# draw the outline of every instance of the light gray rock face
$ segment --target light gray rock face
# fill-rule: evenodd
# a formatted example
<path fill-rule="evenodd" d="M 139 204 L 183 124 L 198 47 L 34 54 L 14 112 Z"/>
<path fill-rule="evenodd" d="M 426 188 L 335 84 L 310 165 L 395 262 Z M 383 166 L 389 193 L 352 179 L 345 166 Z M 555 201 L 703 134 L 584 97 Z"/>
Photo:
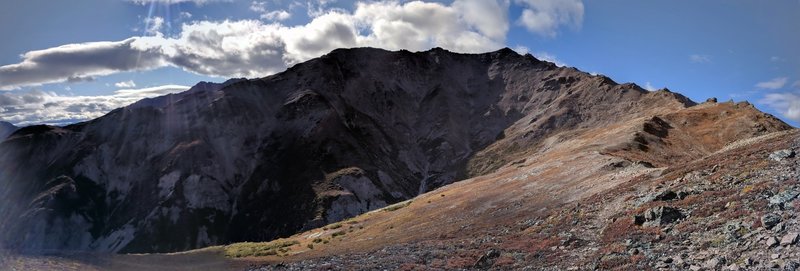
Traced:
<path fill-rule="evenodd" d="M 166 252 L 230 242 L 269 240 L 342 219 L 403 200 L 472 175 L 487 173 L 514 159 L 509 152 L 538 147 L 547 136 L 566 130 L 596 127 L 625 118 L 642 117 L 636 113 L 666 103 L 693 104 L 679 94 L 646 91 L 633 84 L 619 85 L 605 77 L 589 75 L 572 68 L 565 68 L 505 49 L 487 54 L 457 54 L 438 49 L 418 53 L 362 48 L 335 51 L 272 76 L 253 80 L 235 79 L 221 84 L 201 83 L 186 92 L 144 100 L 88 122 L 62 127 L 35 126 L 23 128 L 0 145 L 0 196 L 7 204 L 0 211 L 0 231 L 4 246 L 25 249 L 69 249 L 120 252 Z"/>
<path fill-rule="evenodd" d="M 769 158 L 775 161 L 782 161 L 789 158 L 793 158 L 795 156 L 795 152 L 793 150 L 789 149 L 785 149 L 783 150 L 775 151 L 769 155 Z"/>

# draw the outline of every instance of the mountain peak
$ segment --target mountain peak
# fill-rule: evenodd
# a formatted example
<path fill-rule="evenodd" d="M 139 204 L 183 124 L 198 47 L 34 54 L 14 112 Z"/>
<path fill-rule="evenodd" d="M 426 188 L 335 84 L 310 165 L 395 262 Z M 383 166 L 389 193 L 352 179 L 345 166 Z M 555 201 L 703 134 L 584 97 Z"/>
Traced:
<path fill-rule="evenodd" d="M 464 179 L 509 171 L 529 161 L 547 157 L 562 159 L 592 157 L 592 162 L 628 159 L 658 165 L 676 163 L 708 154 L 734 139 L 786 129 L 775 119 L 753 117 L 756 112 L 734 108 L 686 108 L 692 102 L 678 94 L 645 91 L 635 84 L 617 84 L 607 77 L 590 75 L 573 68 L 559 68 L 506 48 L 483 54 L 457 54 L 437 47 L 426 52 L 390 51 L 372 48 L 339 49 L 271 76 L 258 79 L 233 79 L 221 84 L 201 82 L 188 91 L 145 100 L 85 123 L 62 128 L 32 127 L 24 129 L 25 140 L 7 140 L 0 144 L 0 165 L 26 164 L 6 172 L 10 178 L 0 178 L 0 187 L 31 193 L 0 194 L 15 208 L 0 213 L 0 241 L 9 247 L 86 250 L 113 252 L 167 252 L 240 241 L 263 241 L 290 235 L 400 202 Z M 705 148 L 695 138 L 710 140 Z M 733 119 L 740 125 L 722 125 Z"/>

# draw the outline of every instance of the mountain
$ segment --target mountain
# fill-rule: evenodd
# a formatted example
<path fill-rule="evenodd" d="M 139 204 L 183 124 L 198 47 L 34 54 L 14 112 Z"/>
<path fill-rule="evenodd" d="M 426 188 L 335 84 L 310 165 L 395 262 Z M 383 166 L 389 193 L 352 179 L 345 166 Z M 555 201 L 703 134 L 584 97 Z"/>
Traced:
<path fill-rule="evenodd" d="M 419 53 L 360 48 L 337 50 L 264 79 L 234 79 L 222 84 L 202 83 L 185 92 L 142 101 L 87 122 L 62 127 L 36 126 L 22 128 L 0 145 L 0 163 L 3 167 L 0 196 L 10 202 L 0 212 L 0 229 L 4 247 L 21 250 L 86 250 L 104 252 L 169 252 L 242 241 L 267 241 L 316 228 L 422 195 L 412 202 L 458 202 L 459 209 L 434 205 L 408 213 L 406 218 L 393 217 L 386 223 L 409 223 L 403 234 L 373 236 L 363 248 L 375 248 L 379 245 L 459 232 L 441 225 L 466 225 L 469 233 L 468 218 L 489 228 L 504 212 L 485 212 L 504 206 L 529 206 L 534 211 L 585 198 L 617 186 L 638 175 L 707 157 L 735 141 L 792 128 L 746 103 L 694 103 L 682 95 L 665 90 L 649 92 L 634 84 L 618 84 L 609 78 L 562 67 L 505 49 L 485 54 L 457 54 L 438 48 Z M 439 195 L 437 188 L 455 192 Z M 389 210 L 407 205 L 390 205 Z M 524 182 L 535 176 L 539 181 Z"/>
<path fill-rule="evenodd" d="M 2 121 L 0 121 L 0 141 L 5 138 L 18 129 L 17 127 L 10 123 Z"/>

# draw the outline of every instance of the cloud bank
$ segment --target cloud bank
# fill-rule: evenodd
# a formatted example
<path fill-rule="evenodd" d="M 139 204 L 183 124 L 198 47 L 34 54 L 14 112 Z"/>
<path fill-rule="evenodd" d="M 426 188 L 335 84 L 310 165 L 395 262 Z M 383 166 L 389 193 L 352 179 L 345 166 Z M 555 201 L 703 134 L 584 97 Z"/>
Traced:
<path fill-rule="evenodd" d="M 19 126 L 34 124 L 45 124 L 60 125 L 83 121 L 99 117 L 114 109 L 128 105 L 141 99 L 160 96 L 171 93 L 181 92 L 187 90 L 189 86 L 173 85 L 166 85 L 154 87 L 137 89 L 120 89 L 109 95 L 91 96 L 65 96 L 39 90 L 33 90 L 19 93 L 15 92 L 8 92 L 0 93 L 0 120 L 7 121 Z"/>

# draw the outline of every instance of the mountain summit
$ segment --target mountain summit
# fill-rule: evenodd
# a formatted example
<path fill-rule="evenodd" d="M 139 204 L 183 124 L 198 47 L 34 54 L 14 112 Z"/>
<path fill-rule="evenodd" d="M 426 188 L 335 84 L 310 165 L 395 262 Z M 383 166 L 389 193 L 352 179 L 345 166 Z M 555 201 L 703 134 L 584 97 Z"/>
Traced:
<path fill-rule="evenodd" d="M 170 252 L 240 241 L 266 241 L 313 229 L 411 198 L 461 180 L 499 174 L 523 167 L 531 172 L 552 171 L 553 176 L 571 174 L 563 183 L 553 183 L 556 201 L 582 197 L 619 183 L 624 177 L 601 182 L 590 178 L 601 168 L 619 169 L 634 165 L 638 169 L 663 167 L 702 158 L 737 140 L 789 129 L 787 124 L 744 103 L 695 103 L 679 94 L 665 90 L 649 92 L 634 84 L 618 84 L 609 78 L 562 67 L 505 49 L 483 54 L 458 54 L 439 49 L 416 53 L 365 48 L 336 50 L 263 79 L 234 79 L 222 84 L 202 83 L 185 92 L 142 101 L 113 111 L 98 119 L 65 127 L 35 126 L 22 128 L 0 144 L 1 186 L 0 196 L 12 203 L 0 211 L 0 231 L 4 247 L 26 250 L 52 249 L 115 252 Z M 470 191 L 484 196 L 505 190 L 501 182 Z M 559 172 L 576 161 L 584 161 L 586 167 Z M 532 169 L 533 160 L 542 162 L 541 167 Z"/>

